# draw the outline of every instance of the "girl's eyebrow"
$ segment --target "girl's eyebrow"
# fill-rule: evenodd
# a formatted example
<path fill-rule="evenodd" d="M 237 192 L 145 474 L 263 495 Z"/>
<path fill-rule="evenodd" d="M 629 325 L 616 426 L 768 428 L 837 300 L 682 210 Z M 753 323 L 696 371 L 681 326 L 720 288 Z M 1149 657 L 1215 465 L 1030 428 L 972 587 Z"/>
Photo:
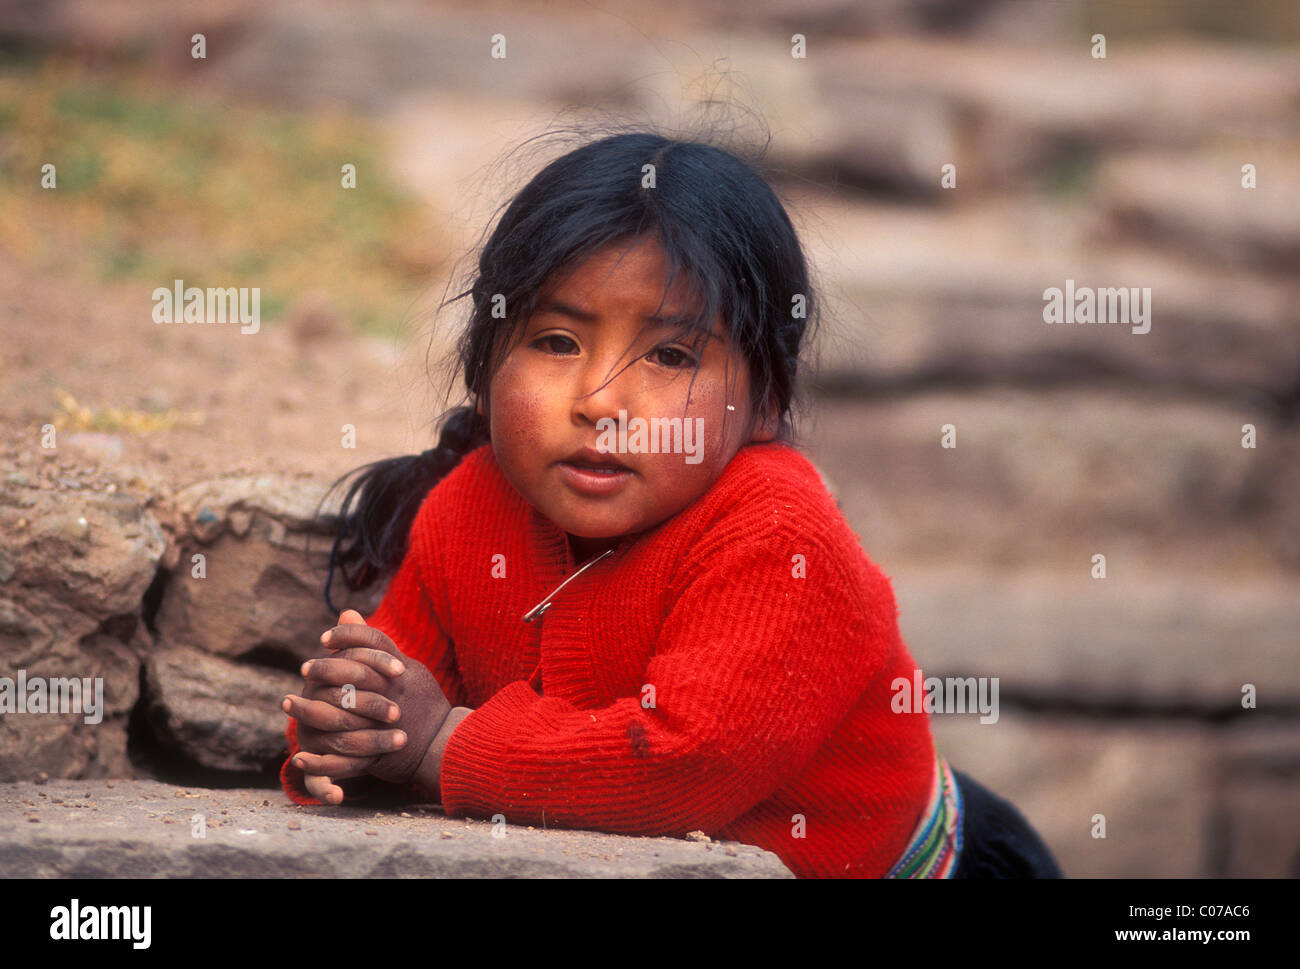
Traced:
<path fill-rule="evenodd" d="M 547 299 L 539 302 L 533 313 L 557 313 L 585 323 L 595 323 L 598 319 L 597 315 L 555 299 Z M 644 322 L 656 324 L 661 328 L 679 328 L 689 322 L 691 318 L 684 314 L 675 314 L 667 315 L 654 314 L 643 317 Z M 716 338 L 722 338 L 715 328 L 711 334 Z"/>
<path fill-rule="evenodd" d="M 592 323 L 598 319 L 596 315 L 579 309 L 568 304 L 554 299 L 549 299 L 540 302 L 533 311 L 539 313 L 553 312 L 570 317 L 582 322 Z"/>

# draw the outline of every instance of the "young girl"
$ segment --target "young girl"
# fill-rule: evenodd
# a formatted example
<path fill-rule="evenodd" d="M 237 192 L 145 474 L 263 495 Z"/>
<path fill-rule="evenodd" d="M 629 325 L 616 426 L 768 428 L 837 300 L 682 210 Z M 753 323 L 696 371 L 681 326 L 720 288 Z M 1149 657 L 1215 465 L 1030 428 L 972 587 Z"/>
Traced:
<path fill-rule="evenodd" d="M 682 836 L 693 830 L 770 849 L 798 876 L 1059 875 L 1049 854 L 1015 809 L 951 769 L 935 748 L 924 712 L 894 712 L 890 684 L 916 667 L 900 637 L 890 581 L 869 561 L 813 466 L 791 443 L 799 352 L 816 307 L 799 239 L 781 203 L 752 167 L 719 148 L 637 132 L 596 140 L 545 166 L 507 207 L 482 251 L 460 355 L 471 403 L 452 412 L 433 451 L 370 465 L 347 493 L 330 569 L 361 563 L 354 589 L 392 574 L 384 599 L 368 622 L 349 611 L 321 639 L 334 655 L 304 664 L 304 695 L 285 697 L 290 755 L 281 773 L 286 792 L 298 803 L 340 803 L 359 783 L 441 803 L 448 814 L 633 834 Z"/>

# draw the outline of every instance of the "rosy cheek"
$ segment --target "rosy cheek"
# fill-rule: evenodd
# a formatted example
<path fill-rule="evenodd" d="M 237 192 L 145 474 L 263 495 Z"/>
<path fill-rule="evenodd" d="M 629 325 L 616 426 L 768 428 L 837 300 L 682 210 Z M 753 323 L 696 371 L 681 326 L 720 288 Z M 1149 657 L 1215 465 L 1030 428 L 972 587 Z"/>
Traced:
<path fill-rule="evenodd" d="M 544 444 L 545 411 L 541 394 L 533 392 L 522 391 L 495 402 L 493 428 L 494 436 L 501 445 L 522 448 L 536 448 Z"/>
<path fill-rule="evenodd" d="M 518 367 L 507 363 L 498 374 L 492 385 L 492 429 L 494 445 L 500 448 L 537 448 L 545 443 L 544 429 L 547 421 L 545 396 L 526 380 Z"/>
<path fill-rule="evenodd" d="M 720 383 L 699 381 L 692 393 L 688 413 L 695 427 L 703 431 L 703 465 L 712 465 L 721 460 L 726 448 L 727 440 L 736 435 L 739 410 L 729 413 L 725 408 L 726 398 L 725 389 Z M 699 438 L 698 434 L 695 439 L 698 447 Z M 726 435 L 724 439 L 724 420 Z"/>

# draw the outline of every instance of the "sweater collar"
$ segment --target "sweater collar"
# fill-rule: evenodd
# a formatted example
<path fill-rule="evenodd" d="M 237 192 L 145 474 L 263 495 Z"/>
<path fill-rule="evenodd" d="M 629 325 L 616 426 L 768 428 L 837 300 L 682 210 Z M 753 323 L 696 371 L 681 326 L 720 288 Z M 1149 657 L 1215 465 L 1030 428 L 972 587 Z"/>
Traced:
<path fill-rule="evenodd" d="M 639 535 L 623 536 L 614 547 L 580 561 L 576 560 L 566 532 L 525 499 L 503 475 L 490 443 L 482 445 L 482 457 L 506 495 L 517 504 L 527 523 L 527 530 L 535 564 L 549 593 L 526 615 L 525 622 L 534 620 L 544 613 L 555 596 L 565 594 L 560 590 L 579 574 L 619 562 L 628 548 L 637 541 Z"/>
<path fill-rule="evenodd" d="M 545 574 L 555 579 L 555 567 L 560 567 L 562 578 L 540 602 L 521 618 L 525 622 L 531 622 L 543 615 L 557 595 L 562 595 L 565 588 L 581 574 L 594 569 L 607 560 L 620 561 L 627 548 L 636 541 L 637 536 L 625 536 L 614 546 L 585 559 L 580 564 L 576 561 L 566 532 L 530 504 L 526 502 L 531 531 Z"/>

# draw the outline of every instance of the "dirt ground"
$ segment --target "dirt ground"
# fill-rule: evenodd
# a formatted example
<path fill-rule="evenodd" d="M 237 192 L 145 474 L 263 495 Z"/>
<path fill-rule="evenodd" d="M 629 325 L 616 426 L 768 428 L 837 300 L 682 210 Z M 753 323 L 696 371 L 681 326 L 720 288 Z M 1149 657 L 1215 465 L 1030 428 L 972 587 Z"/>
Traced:
<path fill-rule="evenodd" d="M 49 477 L 86 475 L 97 463 L 175 489 L 214 475 L 263 471 L 339 475 L 379 457 L 422 450 L 431 445 L 434 422 L 441 410 L 431 380 L 446 362 L 442 346 L 416 338 L 401 346 L 386 339 L 351 335 L 344 325 L 310 302 L 292 310 L 283 325 L 264 322 L 259 332 L 245 334 L 235 325 L 159 324 L 152 321 L 150 291 L 139 285 L 97 290 L 82 280 L 38 275 L 14 262 L 0 262 L 0 366 L 5 390 L 0 399 L 0 458 L 6 469 Z M 43 447 L 42 427 L 58 423 L 54 448 Z M 343 446 L 346 424 L 355 426 L 355 448 Z M 64 394 L 93 413 L 78 416 Z"/>

